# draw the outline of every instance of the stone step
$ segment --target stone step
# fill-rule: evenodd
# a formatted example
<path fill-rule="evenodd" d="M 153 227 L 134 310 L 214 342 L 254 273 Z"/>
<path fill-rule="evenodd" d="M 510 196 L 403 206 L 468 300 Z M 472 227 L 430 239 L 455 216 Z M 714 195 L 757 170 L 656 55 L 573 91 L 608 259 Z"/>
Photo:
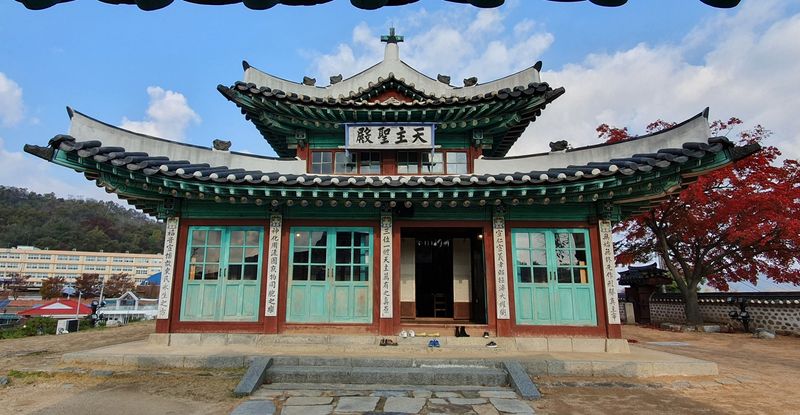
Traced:
<path fill-rule="evenodd" d="M 508 384 L 508 376 L 506 370 L 492 367 L 457 365 L 423 365 L 416 367 L 376 367 L 342 366 L 300 366 L 276 365 L 267 370 L 267 382 L 272 383 L 338 383 L 361 384 L 414 385 L 459 385 L 504 386 Z"/>
<path fill-rule="evenodd" d="M 297 356 L 275 356 L 272 363 L 276 366 L 336 366 L 359 367 L 372 367 L 389 368 L 435 366 L 469 367 L 492 368 L 502 368 L 501 361 L 482 359 L 458 359 L 414 358 L 387 357 L 367 358 L 332 357 Z"/>

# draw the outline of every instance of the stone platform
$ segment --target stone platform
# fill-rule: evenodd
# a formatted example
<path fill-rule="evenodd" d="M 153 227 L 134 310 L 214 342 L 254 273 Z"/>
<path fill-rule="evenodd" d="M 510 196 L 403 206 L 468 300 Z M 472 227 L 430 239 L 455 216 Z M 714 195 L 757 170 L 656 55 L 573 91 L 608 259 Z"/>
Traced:
<path fill-rule="evenodd" d="M 280 409 L 280 415 L 293 414 L 303 415 L 341 413 L 445 414 L 497 414 L 502 413 L 531 414 L 535 413 L 532 403 L 520 398 L 512 389 L 501 387 L 464 386 L 458 387 L 400 385 L 300 384 L 277 383 L 265 386 L 232 412 L 232 415 L 272 415 Z"/>
<path fill-rule="evenodd" d="M 451 365 L 466 364 L 470 362 L 497 363 L 510 360 L 518 361 L 531 376 L 611 376 L 634 377 L 677 376 L 711 376 L 719 374 L 715 363 L 654 350 L 630 346 L 623 340 L 564 338 L 559 339 L 511 338 L 491 339 L 498 344 L 497 348 L 485 348 L 486 338 L 471 338 L 439 337 L 441 348 L 427 348 L 429 338 L 397 339 L 399 346 L 378 346 L 380 338 L 371 336 L 293 335 L 174 334 L 169 335 L 152 335 L 148 341 L 132 342 L 85 351 L 65 354 L 62 361 L 72 364 L 96 364 L 150 367 L 172 367 L 187 368 L 210 367 L 222 368 L 247 367 L 254 357 L 267 356 L 289 363 L 294 359 L 305 364 L 312 359 L 335 359 L 343 365 L 353 367 L 375 366 L 384 367 L 390 365 L 385 360 L 394 360 L 393 364 L 414 367 L 444 361 Z M 368 364 L 370 360 L 383 360 L 382 364 Z"/>

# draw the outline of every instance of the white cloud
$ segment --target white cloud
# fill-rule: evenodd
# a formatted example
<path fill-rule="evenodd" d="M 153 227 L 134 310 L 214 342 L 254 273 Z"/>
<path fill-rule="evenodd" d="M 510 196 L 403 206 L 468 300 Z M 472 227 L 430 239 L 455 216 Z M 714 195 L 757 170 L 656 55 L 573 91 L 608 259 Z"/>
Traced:
<path fill-rule="evenodd" d="M 566 65 L 560 70 L 543 72 L 542 78 L 551 84 L 565 86 L 568 92 L 551 105 L 525 134 L 525 138 L 512 150 L 517 154 L 546 149 L 546 143 L 556 139 L 567 139 L 575 146 L 596 143 L 595 127 L 601 123 L 631 127 L 634 132 L 641 133 L 646 125 L 654 120 L 681 121 L 709 106 L 712 119 L 736 116 L 751 124 L 761 124 L 775 133 L 771 144 L 777 145 L 787 157 L 800 158 L 800 118 L 795 114 L 800 105 L 800 95 L 796 92 L 800 82 L 800 32 L 800 14 L 789 15 L 786 11 L 787 1 L 745 2 L 734 15 L 721 14 L 710 21 L 701 23 L 680 44 L 640 45 L 616 53 L 589 55 L 579 64 Z"/>
<path fill-rule="evenodd" d="M 17 124 L 22 121 L 24 109 L 22 98 L 22 88 L 14 81 L 6 76 L 4 73 L 0 72 L 0 120 L 3 126 L 9 127 Z"/>
<path fill-rule="evenodd" d="M 401 59 L 413 67 L 434 78 L 436 74 L 451 75 L 454 84 L 458 84 L 462 79 L 477 76 L 480 82 L 486 82 L 523 69 L 535 63 L 538 58 L 554 41 L 553 35 L 543 31 L 535 32 L 536 24 L 530 20 L 524 20 L 509 30 L 505 22 L 507 16 L 498 9 L 456 11 L 452 10 L 430 13 L 423 9 L 398 21 L 397 31 L 406 37 L 401 47 Z M 376 41 L 378 34 L 363 21 L 354 28 L 351 42 L 340 44 L 330 53 L 306 53 L 312 60 L 310 71 L 320 79 L 327 80 L 329 76 L 341 73 L 347 78 L 379 62 L 383 56 L 383 44 Z M 466 31 L 458 22 L 468 22 Z"/>
<path fill-rule="evenodd" d="M 66 169 L 52 164 L 26 153 L 6 150 L 4 139 L 0 138 L 0 177 L 6 180 L 4 185 L 24 188 L 42 194 L 53 193 L 60 197 L 89 198 L 106 201 L 113 201 L 121 204 L 125 204 L 114 195 L 106 193 L 105 191 L 90 184 L 80 174 L 69 175 L 76 182 L 75 184 L 62 180 Z"/>
<path fill-rule="evenodd" d="M 642 43 L 628 49 L 587 55 L 581 61 L 543 72 L 542 79 L 554 87 L 564 86 L 568 92 L 547 108 L 512 149 L 511 154 L 545 151 L 550 140 L 566 139 L 574 146 L 597 143 L 595 128 L 602 123 L 629 127 L 632 132 L 641 133 L 647 124 L 656 120 L 681 121 L 710 106 L 712 119 L 736 116 L 751 124 L 761 124 L 775 133 L 771 144 L 777 145 L 787 157 L 800 158 L 800 118 L 796 113 L 800 107 L 800 58 L 800 13 L 790 14 L 790 0 L 764 0 L 757 2 L 746 2 L 732 11 L 721 11 L 709 20 L 701 22 L 680 41 L 655 44 Z M 423 9 L 408 16 L 397 25 L 399 33 L 406 35 L 406 42 L 401 45 L 401 59 L 430 76 L 440 73 L 452 76 L 453 84 L 459 84 L 462 78 L 473 76 L 484 82 L 513 73 L 533 64 L 554 42 L 555 36 L 533 20 L 523 19 L 509 25 L 508 10 L 494 9 L 482 11 L 428 12 Z M 312 54 L 312 71 L 325 79 L 332 74 L 352 75 L 378 62 L 382 56 L 382 44 L 375 41 L 377 33 L 362 22 L 353 30 L 353 41 L 339 45 L 334 52 Z"/>
<path fill-rule="evenodd" d="M 120 127 L 140 133 L 173 140 L 181 141 L 185 139 L 185 132 L 190 123 L 199 123 L 201 119 L 189 105 L 186 98 L 183 94 L 152 85 L 146 89 L 150 99 L 145 120 L 139 121 L 133 121 L 124 116 Z"/>

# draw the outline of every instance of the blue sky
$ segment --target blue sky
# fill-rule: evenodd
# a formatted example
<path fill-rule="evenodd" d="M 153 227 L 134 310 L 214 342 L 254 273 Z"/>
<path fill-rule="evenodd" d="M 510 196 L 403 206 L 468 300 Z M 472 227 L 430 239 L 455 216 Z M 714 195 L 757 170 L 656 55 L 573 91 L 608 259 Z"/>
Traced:
<path fill-rule="evenodd" d="M 234 150 L 271 155 L 271 150 L 235 107 L 214 90 L 218 83 L 229 85 L 242 78 L 241 60 L 245 59 L 258 68 L 285 78 L 300 81 L 304 75 L 315 76 L 322 85 L 335 73 L 353 74 L 380 60 L 383 46 L 377 39 L 392 24 L 407 39 L 401 46 L 401 58 L 430 75 L 451 74 L 455 83 L 470 75 L 484 82 L 544 61 L 543 80 L 566 88 L 567 94 L 549 107 L 511 153 L 542 151 L 551 140 L 566 139 L 576 146 L 596 141 L 592 128 L 602 122 L 630 126 L 635 133 L 657 118 L 680 121 L 711 105 L 713 117 L 737 116 L 751 123 L 761 123 L 776 132 L 775 141 L 789 156 L 797 157 L 800 122 L 791 108 L 800 108 L 795 92 L 800 84 L 800 44 L 788 37 L 800 38 L 800 4 L 787 0 L 746 0 L 735 10 L 720 10 L 689 0 L 676 7 L 673 0 L 633 1 L 620 8 L 605 8 L 586 3 L 559 3 L 540 0 L 510 0 L 503 7 L 487 10 L 436 0 L 424 0 L 408 6 L 362 11 L 341 0 L 314 7 L 279 6 L 266 11 L 252 11 L 240 5 L 210 7 L 179 2 L 156 12 L 143 12 L 132 6 L 113 6 L 90 0 L 81 0 L 34 12 L 13 1 L 0 2 L 0 184 L 27 187 L 39 192 L 112 199 L 78 176 L 20 152 L 24 143 L 45 144 L 52 136 L 68 131 L 67 105 L 105 122 L 176 140 L 206 145 L 216 138 L 232 140 Z"/>

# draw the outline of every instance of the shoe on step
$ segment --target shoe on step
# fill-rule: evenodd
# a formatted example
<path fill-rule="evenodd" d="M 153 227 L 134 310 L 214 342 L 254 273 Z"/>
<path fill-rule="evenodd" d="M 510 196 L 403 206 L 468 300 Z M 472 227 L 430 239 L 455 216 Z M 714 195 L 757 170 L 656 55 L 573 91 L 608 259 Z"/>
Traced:
<path fill-rule="evenodd" d="M 498 346 L 494 341 L 490 341 L 490 342 L 486 344 L 486 347 L 491 348 L 497 348 Z"/>
<path fill-rule="evenodd" d="M 465 326 L 461 326 L 460 329 L 460 337 L 470 337 L 470 336 L 466 331 Z"/>
<path fill-rule="evenodd" d="M 486 331 L 483 333 L 483 337 L 485 338 L 489 338 L 490 336 L 488 331 Z"/>
<path fill-rule="evenodd" d="M 380 346 L 386 346 L 387 339 L 381 339 L 380 342 Z"/>
<path fill-rule="evenodd" d="M 455 337 L 462 337 L 460 327 L 458 326 L 456 326 L 455 331 Z"/>

